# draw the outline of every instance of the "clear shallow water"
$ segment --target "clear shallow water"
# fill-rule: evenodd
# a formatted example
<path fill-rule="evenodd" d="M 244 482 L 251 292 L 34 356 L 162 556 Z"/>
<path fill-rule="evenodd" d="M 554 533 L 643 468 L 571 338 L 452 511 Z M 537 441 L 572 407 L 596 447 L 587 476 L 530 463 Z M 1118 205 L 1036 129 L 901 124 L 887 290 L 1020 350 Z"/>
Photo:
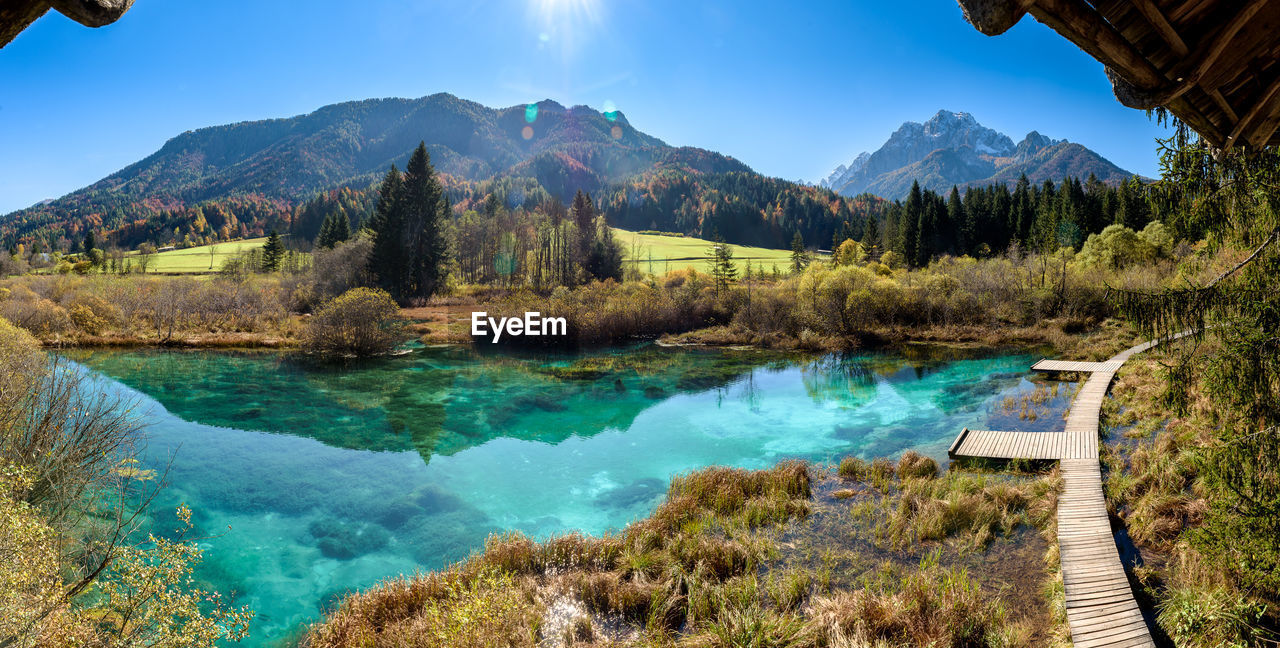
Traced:
<path fill-rule="evenodd" d="M 961 427 L 1056 429 L 1070 394 L 1065 389 L 1047 405 L 1054 414 L 1029 423 L 1005 404 L 1034 390 L 1026 369 L 1035 358 L 1026 354 L 981 354 L 913 348 L 902 354 L 794 356 L 752 351 L 669 349 L 647 346 L 576 356 L 487 356 L 459 348 L 422 348 L 400 357 L 343 367 L 324 366 L 270 352 L 80 351 L 70 357 L 120 383 L 146 413 L 151 467 L 169 465 L 168 485 L 155 505 L 157 529 L 173 528 L 170 512 L 179 502 L 191 505 L 206 551 L 199 578 L 257 611 L 249 646 L 273 645 L 316 617 L 339 595 L 391 576 L 439 567 L 476 551 L 491 532 L 514 529 L 539 537 L 575 529 L 596 535 L 648 514 L 659 500 L 671 475 L 711 464 L 762 468 L 792 456 L 825 462 L 852 453 L 869 459 L 913 448 L 941 459 Z"/>

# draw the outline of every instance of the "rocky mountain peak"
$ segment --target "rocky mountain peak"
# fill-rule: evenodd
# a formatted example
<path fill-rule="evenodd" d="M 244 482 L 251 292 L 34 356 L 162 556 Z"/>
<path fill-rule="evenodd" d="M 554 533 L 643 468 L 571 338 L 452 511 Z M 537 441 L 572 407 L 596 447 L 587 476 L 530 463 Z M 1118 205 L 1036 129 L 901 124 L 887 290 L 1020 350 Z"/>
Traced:
<path fill-rule="evenodd" d="M 1085 147 L 1074 145 L 1081 150 L 1066 156 L 1057 155 L 1066 140 L 1054 140 L 1033 130 L 1018 145 L 1005 134 L 984 126 L 970 113 L 940 110 L 924 123 L 907 121 L 896 129 L 881 148 L 871 153 L 862 153 L 852 162 L 839 167 L 820 184 L 846 195 L 872 193 L 891 199 L 901 198 L 915 179 L 937 191 L 947 191 L 953 184 L 962 187 L 1000 181 L 1017 167 L 1014 177 L 1023 172 L 1031 176 L 1039 174 L 1056 181 L 1064 175 L 1084 176 L 1092 172 L 1107 181 L 1119 181 L 1131 175 Z"/>
<path fill-rule="evenodd" d="M 1044 149 L 1066 141 L 1053 139 L 1043 135 L 1034 130 L 1027 134 L 1025 138 L 1018 144 L 1015 150 L 1014 155 L 1015 160 L 1021 162 L 1031 159 L 1035 154 Z"/>

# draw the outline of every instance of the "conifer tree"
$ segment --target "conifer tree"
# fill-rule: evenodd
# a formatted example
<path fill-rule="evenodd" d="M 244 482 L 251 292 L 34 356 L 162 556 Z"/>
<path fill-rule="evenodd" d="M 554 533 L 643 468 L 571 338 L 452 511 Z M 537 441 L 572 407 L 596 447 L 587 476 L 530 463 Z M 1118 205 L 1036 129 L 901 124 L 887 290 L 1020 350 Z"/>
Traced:
<path fill-rule="evenodd" d="M 919 257 L 920 243 L 919 226 L 924 210 L 922 193 L 918 181 L 913 181 L 908 197 L 903 206 L 904 211 L 903 218 L 901 249 L 908 264 L 916 265 Z"/>
<path fill-rule="evenodd" d="M 333 240 L 333 245 L 349 240 L 352 234 L 350 221 L 346 210 L 340 210 L 334 214 L 334 224 L 332 236 Z"/>
<path fill-rule="evenodd" d="M 369 224 L 370 228 L 374 233 L 373 244 L 369 260 L 370 271 L 376 276 L 380 286 L 399 299 L 405 294 L 407 261 L 403 244 L 404 236 L 404 219 L 401 205 L 403 190 L 403 176 L 393 163 L 379 189 L 379 198 Z"/>
<path fill-rule="evenodd" d="M 587 270 L 592 277 L 600 280 L 611 279 L 622 280 L 622 249 L 613 236 L 612 230 L 603 223 L 603 219 L 599 218 L 598 223 L 597 234 L 593 243 L 591 252 L 588 258 Z"/>
<path fill-rule="evenodd" d="M 281 262 L 285 252 L 283 244 L 277 231 L 273 228 L 269 234 L 268 238 L 262 249 L 262 270 L 265 272 L 274 272 L 280 269 Z"/>
<path fill-rule="evenodd" d="M 571 209 L 572 218 L 576 227 L 576 261 L 585 267 L 595 238 L 595 207 L 589 195 L 579 189 L 576 193 L 572 202 Z"/>
<path fill-rule="evenodd" d="M 966 217 L 962 200 L 957 188 L 954 184 L 948 199 L 946 214 L 948 225 L 948 231 L 955 231 L 955 236 L 948 246 L 954 253 L 962 255 L 970 252 L 976 233 L 970 229 L 972 225 Z"/>
<path fill-rule="evenodd" d="M 424 142 L 420 142 L 406 167 L 400 203 L 403 215 L 405 257 L 408 264 L 406 282 L 401 299 L 426 299 L 442 288 L 447 273 L 448 249 L 445 229 L 448 212 L 448 202 L 434 171 Z"/>
<path fill-rule="evenodd" d="M 799 231 L 796 231 L 792 238 L 791 247 L 791 253 L 792 271 L 795 273 L 800 273 L 809 265 L 810 259 L 805 247 L 804 241 Z"/>
<path fill-rule="evenodd" d="M 871 215 L 866 222 L 862 243 L 870 259 L 878 261 L 881 250 L 881 246 L 879 224 L 879 220 L 875 215 Z"/>
<path fill-rule="evenodd" d="M 733 261 L 733 248 L 726 243 L 723 238 L 717 234 L 713 240 L 713 244 L 709 250 L 709 264 L 717 295 L 726 290 L 737 281 L 738 271 Z"/>

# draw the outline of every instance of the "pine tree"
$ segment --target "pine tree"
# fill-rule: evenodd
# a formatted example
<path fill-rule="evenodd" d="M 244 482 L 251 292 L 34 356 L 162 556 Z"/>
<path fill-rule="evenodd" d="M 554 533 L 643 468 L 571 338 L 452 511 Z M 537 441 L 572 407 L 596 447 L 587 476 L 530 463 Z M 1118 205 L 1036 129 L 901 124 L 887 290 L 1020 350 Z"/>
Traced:
<path fill-rule="evenodd" d="M 349 240 L 352 234 L 351 225 L 348 214 L 345 210 L 340 210 L 334 214 L 335 224 L 333 230 L 333 245 Z"/>
<path fill-rule="evenodd" d="M 1017 182 L 1013 197 L 1009 221 L 1010 230 L 1017 241 L 1024 246 L 1028 244 L 1030 237 L 1030 233 L 1035 214 L 1035 207 L 1032 200 L 1030 184 L 1025 174 L 1022 174 Z"/>
<path fill-rule="evenodd" d="M 592 250 L 588 257 L 587 269 L 590 275 L 596 279 L 602 280 L 611 279 L 622 280 L 622 249 L 615 239 L 611 230 L 601 221 L 598 234 L 592 245 Z"/>
<path fill-rule="evenodd" d="M 585 268 L 595 237 L 595 208 L 590 196 L 581 190 L 577 190 L 570 209 L 576 229 L 575 261 Z"/>
<path fill-rule="evenodd" d="M 332 214 L 326 216 L 321 226 L 315 242 L 315 247 L 323 249 L 328 249 L 332 248 L 334 244 L 333 239 L 333 232 L 334 224 L 332 218 Z"/>
<path fill-rule="evenodd" d="M 870 259 L 878 262 L 881 248 L 879 225 L 879 220 L 874 214 L 867 219 L 862 242 L 865 249 Z"/>
<path fill-rule="evenodd" d="M 708 251 L 709 257 L 709 264 L 717 295 L 726 290 L 737 280 L 738 271 L 733 261 L 733 249 L 717 233 L 713 240 L 713 244 Z"/>
<path fill-rule="evenodd" d="M 331 213 L 325 217 L 316 240 L 316 246 L 320 248 L 331 249 L 340 243 L 350 239 L 350 224 L 345 211 L 339 210 Z"/>
<path fill-rule="evenodd" d="M 919 225 L 924 212 L 923 197 L 918 181 L 914 181 L 906 201 L 903 206 L 902 239 L 901 246 L 906 262 L 911 265 L 917 264 L 920 252 L 920 240 Z"/>
<path fill-rule="evenodd" d="M 796 273 L 802 272 L 808 266 L 810 261 L 809 256 L 806 250 L 804 241 L 799 231 L 796 231 L 792 238 L 791 247 L 791 252 L 792 271 Z"/>
<path fill-rule="evenodd" d="M 445 228 L 449 207 L 441 185 L 436 177 L 424 142 L 420 142 L 406 167 L 400 203 L 403 215 L 405 257 L 408 264 L 406 281 L 401 294 L 401 299 L 426 299 L 443 287 L 447 273 L 448 249 Z"/>
<path fill-rule="evenodd" d="M 277 231 L 273 228 L 269 234 L 268 238 L 262 249 L 262 270 L 265 272 L 273 272 L 278 271 L 285 252 L 283 244 Z"/>
<path fill-rule="evenodd" d="M 404 218 L 401 206 L 403 190 L 403 177 L 394 163 L 384 178 L 379 191 L 379 198 L 369 224 L 370 228 L 374 233 L 373 244 L 369 259 L 370 271 L 377 277 L 379 285 L 392 295 L 400 298 L 405 294 L 407 261 L 404 251 Z"/>
<path fill-rule="evenodd" d="M 96 240 L 92 229 L 87 229 L 83 242 L 83 250 L 87 259 L 91 255 L 92 250 L 96 248 Z"/>
<path fill-rule="evenodd" d="M 966 216 L 962 200 L 957 188 L 954 185 L 948 199 L 946 214 L 948 226 L 947 231 L 955 233 L 955 237 L 950 243 L 949 247 L 950 251 L 961 255 L 970 253 L 976 232 L 970 230 L 971 225 Z"/>

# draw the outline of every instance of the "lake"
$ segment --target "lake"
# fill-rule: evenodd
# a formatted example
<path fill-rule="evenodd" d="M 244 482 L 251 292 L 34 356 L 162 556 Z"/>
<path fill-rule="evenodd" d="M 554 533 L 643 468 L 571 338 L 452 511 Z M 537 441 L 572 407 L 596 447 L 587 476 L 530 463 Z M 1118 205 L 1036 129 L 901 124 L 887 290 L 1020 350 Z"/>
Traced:
<path fill-rule="evenodd" d="M 289 638 L 344 593 L 392 576 L 438 568 L 480 549 L 488 534 L 514 529 L 540 538 L 572 530 L 599 535 L 648 514 L 659 503 L 671 475 L 714 464 L 762 468 L 790 457 L 829 462 L 851 453 L 868 459 L 914 449 L 944 461 L 946 449 L 961 428 L 1058 429 L 1071 391 L 1038 389 L 1028 368 L 1035 354 L 914 346 L 892 353 L 801 355 L 748 350 L 669 348 L 646 345 L 573 355 L 486 354 L 459 347 L 418 347 L 401 356 L 335 367 L 277 352 L 77 351 L 68 356 L 102 375 L 139 405 L 148 434 L 145 463 L 168 471 L 168 485 L 153 507 L 158 532 L 174 528 L 173 507 L 189 504 L 205 555 L 199 580 L 257 611 L 248 646 L 268 646 Z M 1026 402 L 1040 415 L 1028 421 Z"/>

